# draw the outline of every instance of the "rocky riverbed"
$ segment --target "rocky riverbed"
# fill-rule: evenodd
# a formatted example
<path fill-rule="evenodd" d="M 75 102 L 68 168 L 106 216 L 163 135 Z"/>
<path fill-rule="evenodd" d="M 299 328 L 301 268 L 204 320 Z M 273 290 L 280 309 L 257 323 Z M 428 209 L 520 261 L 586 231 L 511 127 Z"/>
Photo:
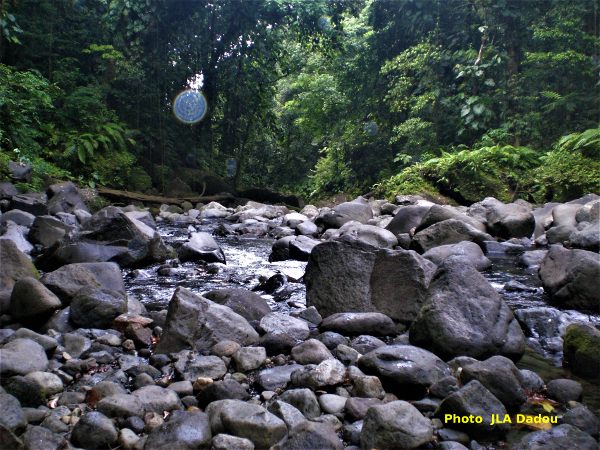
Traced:
<path fill-rule="evenodd" d="M 506 205 L 490 198 L 466 208 L 437 205 L 417 196 L 398 196 L 394 202 L 361 198 L 326 209 L 308 205 L 296 213 L 286 207 L 247 202 L 233 208 L 218 204 L 163 205 L 153 214 L 141 206 L 107 207 L 91 215 L 86 206 L 85 195 L 69 182 L 52 186 L 43 194 L 19 194 L 9 182 L 0 182 L 1 237 L 0 424 L 3 445 L 9 449 L 110 448 L 141 449 L 246 449 L 439 448 L 598 449 L 600 342 L 599 320 L 600 264 L 599 196 L 590 195 L 566 204 L 549 204 L 536 208 L 522 201 Z"/>

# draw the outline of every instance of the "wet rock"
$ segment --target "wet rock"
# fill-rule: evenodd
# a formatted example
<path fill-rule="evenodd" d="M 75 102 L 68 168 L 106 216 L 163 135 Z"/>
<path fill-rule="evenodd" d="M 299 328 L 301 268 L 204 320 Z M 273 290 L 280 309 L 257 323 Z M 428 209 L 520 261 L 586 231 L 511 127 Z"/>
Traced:
<path fill-rule="evenodd" d="M 97 410 L 109 418 L 122 418 L 124 419 L 132 416 L 136 416 L 143 418 L 146 412 L 142 403 L 138 397 L 131 395 L 118 394 L 106 397 L 99 401 L 97 405 Z"/>
<path fill-rule="evenodd" d="M 562 417 L 562 422 L 571 425 L 592 436 L 598 436 L 599 428 L 599 423 L 598 419 L 589 409 L 582 405 L 575 402 L 573 408 Z M 571 402 L 569 406 L 573 405 Z"/>
<path fill-rule="evenodd" d="M 462 221 L 455 219 L 448 219 L 437 223 L 415 234 L 411 243 L 411 248 L 422 254 L 435 247 L 445 245 L 456 244 L 465 241 L 470 241 L 475 243 L 483 249 L 485 241 L 493 241 L 493 239 L 489 234 L 485 233 Z"/>
<path fill-rule="evenodd" d="M 270 403 L 269 403 L 267 408 L 269 412 L 270 412 L 285 422 L 286 425 L 289 431 L 290 430 L 299 424 L 306 421 L 307 419 L 299 409 L 284 401 L 276 400 Z"/>
<path fill-rule="evenodd" d="M 294 227 L 298 235 L 310 236 L 315 237 L 318 233 L 318 229 L 316 225 L 312 222 L 309 220 L 304 221 L 298 224 Z"/>
<path fill-rule="evenodd" d="M 429 386 L 450 374 L 450 369 L 445 363 L 432 353 L 417 347 L 397 345 L 391 345 L 377 349 L 361 357 L 358 362 L 358 366 L 365 374 L 378 376 L 386 392 L 392 393 L 401 398 L 417 399 L 422 397 Z"/>
<path fill-rule="evenodd" d="M 275 330 L 267 333 L 259 339 L 258 345 L 265 348 L 268 355 L 272 356 L 282 354 L 288 354 L 296 344 L 296 340 L 291 337 L 285 332 L 279 330 Z"/>
<path fill-rule="evenodd" d="M 61 221 L 51 216 L 37 216 L 29 232 L 28 237 L 31 243 L 41 245 L 44 247 L 49 247 L 56 243 L 60 239 L 75 229 L 75 227 L 67 225 Z"/>
<path fill-rule="evenodd" d="M 318 397 L 319 404 L 322 410 L 327 414 L 333 414 L 340 413 L 344 409 L 347 398 L 333 394 L 324 394 Z"/>
<path fill-rule="evenodd" d="M 528 251 L 521 254 L 517 257 L 516 262 L 518 265 L 523 266 L 529 268 L 537 268 L 540 266 L 541 262 L 547 254 L 547 250 L 531 250 L 533 251 Z"/>
<path fill-rule="evenodd" d="M 278 330 L 283 332 L 293 339 L 300 341 L 307 339 L 309 334 L 309 328 L 307 322 L 299 319 L 297 319 L 281 313 L 271 313 L 262 318 L 259 325 L 259 330 L 265 333 L 273 332 Z"/>
<path fill-rule="evenodd" d="M 542 261 L 539 270 L 539 275 L 543 283 L 544 289 L 550 296 L 553 301 L 564 307 L 576 309 L 599 311 L 598 294 L 600 287 L 600 261 L 594 253 L 583 250 L 570 250 L 556 245 L 551 247 L 546 256 Z"/>
<path fill-rule="evenodd" d="M 219 434 L 214 436 L 212 440 L 212 447 L 216 450 L 228 450 L 232 449 L 241 450 L 254 450 L 254 445 L 251 441 L 247 439 L 229 435 L 225 434 Z"/>
<path fill-rule="evenodd" d="M 26 375 L 25 378 L 33 380 L 38 384 L 46 395 L 46 396 L 50 396 L 62 392 L 64 388 L 63 383 L 59 377 L 53 373 L 47 372 L 37 371 L 39 372 L 32 372 Z"/>
<path fill-rule="evenodd" d="M 482 359 L 498 354 L 517 360 L 521 357 L 525 350 L 525 338 L 521 329 L 512 312 L 491 285 L 473 266 L 456 256 L 451 256 L 442 263 L 435 274 L 428 292 L 428 297 L 410 329 L 409 339 L 412 344 L 431 350 L 445 360 L 464 355 Z"/>
<path fill-rule="evenodd" d="M 423 302 L 428 285 L 435 268 L 434 264 L 411 251 L 400 250 L 378 249 L 358 241 L 341 240 L 328 241 L 316 247 L 312 253 L 306 269 L 305 278 L 307 289 L 307 306 L 315 306 L 321 315 L 326 318 L 333 314 L 351 311 L 358 312 L 379 312 L 396 321 L 407 323 L 415 318 Z"/>
<path fill-rule="evenodd" d="M 291 374 L 301 366 L 297 364 L 293 364 L 289 365 L 277 366 L 276 367 L 265 369 L 259 372 L 258 377 L 258 384 L 263 390 L 274 391 L 278 389 L 286 387 L 287 383 L 291 382 Z"/>
<path fill-rule="evenodd" d="M 250 396 L 249 394 L 240 383 L 232 379 L 226 379 L 228 380 L 218 381 L 210 384 L 199 392 L 197 397 L 198 401 L 198 405 L 202 408 L 204 408 L 209 404 L 215 401 L 222 400 L 239 400 L 244 401 L 248 400 Z"/>
<path fill-rule="evenodd" d="M 214 302 L 228 307 L 251 323 L 254 321 L 259 322 L 263 317 L 272 312 L 270 307 L 265 299 L 259 295 L 246 289 L 221 289 L 207 292 L 204 297 Z"/>
<path fill-rule="evenodd" d="M 325 228 L 339 228 L 345 223 L 353 220 L 365 224 L 371 219 L 373 218 L 373 213 L 369 204 L 363 199 L 359 197 L 353 201 L 339 204 L 329 211 L 323 212 L 315 219 L 315 224 L 318 226 L 322 226 Z"/>
<path fill-rule="evenodd" d="M 16 209 L 13 209 L 2 214 L 0 218 L 0 223 L 3 225 L 10 221 L 11 221 L 20 226 L 25 227 L 29 229 L 33 226 L 36 216 L 30 213 Z"/>
<path fill-rule="evenodd" d="M 478 271 L 484 271 L 491 267 L 492 263 L 483 253 L 480 247 L 475 243 L 468 241 L 464 241 L 457 244 L 444 245 L 432 248 L 423 254 L 423 257 L 438 265 L 451 255 L 456 255 L 466 257 Z"/>
<path fill-rule="evenodd" d="M 501 402 L 495 397 L 477 380 L 473 380 L 454 393 L 443 400 L 435 414 L 438 417 L 450 428 L 465 432 L 471 437 L 476 439 L 481 438 L 488 440 L 494 440 L 502 437 L 510 427 L 510 423 L 500 423 L 495 425 L 495 427 L 490 427 L 493 417 L 499 417 L 503 419 L 507 413 Z M 461 416 L 467 416 L 471 415 L 475 417 L 480 416 L 482 419 L 482 423 L 459 423 L 445 420 L 445 414 Z"/>
<path fill-rule="evenodd" d="M 572 449 L 585 450 L 597 450 L 599 446 L 596 440 L 591 437 L 587 434 L 572 426 L 567 424 L 563 424 L 548 430 L 539 431 L 528 434 L 513 448 L 516 450 L 568 450 Z"/>
<path fill-rule="evenodd" d="M 0 350 L 0 377 L 7 377 L 17 375 L 26 375 L 31 372 L 44 371 L 48 368 L 48 360 L 44 350 L 38 343 L 28 339 L 16 339 L 3 346 Z"/>
<path fill-rule="evenodd" d="M 518 411 L 527 398 L 525 391 L 521 387 L 523 380 L 520 372 L 511 360 L 502 356 L 494 356 L 484 361 L 478 361 L 463 365 L 460 377 L 461 382 L 465 384 L 472 380 L 477 380 L 495 396 L 499 400 L 502 402 L 508 411 Z"/>
<path fill-rule="evenodd" d="M 338 333 L 329 331 L 325 331 L 317 336 L 316 339 L 324 343 L 326 347 L 330 350 L 335 350 L 340 344 L 347 345 L 349 344 L 349 339 L 345 337 Z"/>
<path fill-rule="evenodd" d="M 303 448 L 310 449 L 333 450 L 344 450 L 344 445 L 332 427 L 325 424 L 308 422 L 304 422 L 290 430 L 289 436 L 283 441 L 272 447 L 273 450 L 294 450 Z"/>
<path fill-rule="evenodd" d="M 234 365 L 239 372 L 246 372 L 258 369 L 265 363 L 267 357 L 265 348 L 261 347 L 243 347 L 231 357 Z"/>
<path fill-rule="evenodd" d="M 15 243 L 19 250 L 26 254 L 30 254 L 34 250 L 34 246 L 27 240 L 28 229 L 22 226 L 18 225 L 11 221 L 6 221 L 8 222 L 3 223 L 0 230 L 3 234 L 0 236 L 0 240 L 9 240 Z"/>
<path fill-rule="evenodd" d="M 19 401 L 12 395 L 5 393 L 0 393 L 0 424 L 7 428 L 9 430 L 15 433 L 20 434 L 24 431 L 27 426 L 27 420 L 24 414 Z"/>
<path fill-rule="evenodd" d="M 580 384 L 573 380 L 565 379 L 553 379 L 547 385 L 547 396 L 561 403 L 566 404 L 570 401 L 578 401 L 582 399 L 583 390 Z"/>
<path fill-rule="evenodd" d="M 159 427 L 153 430 L 149 435 L 144 448 L 155 450 L 185 450 L 209 448 L 212 440 L 212 435 L 208 419 L 205 413 L 198 411 L 175 411 L 169 420 Z"/>
<path fill-rule="evenodd" d="M 228 433 L 238 437 L 249 439 L 258 448 L 267 448 L 273 445 L 282 439 L 287 435 L 287 428 L 284 422 L 268 411 L 261 406 L 240 402 L 235 402 L 221 411 L 221 420 L 225 429 Z"/>
<path fill-rule="evenodd" d="M 521 385 L 523 389 L 538 393 L 540 393 L 546 389 L 546 386 L 542 379 L 539 375 L 534 372 L 528 370 L 522 369 L 521 371 L 522 381 Z"/>
<path fill-rule="evenodd" d="M 314 247 L 320 244 L 320 241 L 310 238 L 310 237 L 301 235 L 296 237 L 295 239 L 290 240 L 289 245 L 289 255 L 290 259 L 301 261 L 308 261 L 310 255 Z"/>
<path fill-rule="evenodd" d="M 233 341 L 243 346 L 251 345 L 258 340 L 258 335 L 244 318 L 225 306 L 219 305 L 184 288 L 178 287 L 175 292 L 170 302 L 166 321 L 160 341 L 156 348 L 154 353 L 173 353 L 190 348 L 194 351 L 207 354 L 213 346 L 222 341 Z"/>
<path fill-rule="evenodd" d="M 600 221 L 597 219 L 592 221 L 582 229 L 580 228 L 583 224 L 575 231 L 568 236 L 572 247 L 578 248 L 594 252 L 598 252 L 600 249 Z"/>
<path fill-rule="evenodd" d="M 16 209 L 30 213 L 36 216 L 48 215 L 48 199 L 46 194 L 36 193 L 31 194 L 22 194 L 13 196 L 11 200 L 11 209 Z"/>
<path fill-rule="evenodd" d="M 57 340 L 49 336 L 36 333 L 30 329 L 24 328 L 20 328 L 9 337 L 6 342 L 10 342 L 16 339 L 28 339 L 36 342 L 43 347 L 46 354 L 50 354 L 57 348 L 58 344 Z"/>
<path fill-rule="evenodd" d="M 112 290 L 90 286 L 86 286 L 79 290 L 72 300 L 70 307 L 70 321 L 77 326 L 85 328 L 92 328 L 107 329 L 111 327 L 114 321 L 118 316 L 127 312 L 127 298 L 120 293 Z"/>
<path fill-rule="evenodd" d="M 329 386 L 334 386 L 343 382 L 346 372 L 345 366 L 339 361 L 335 359 L 328 359 L 317 365 L 311 364 L 302 367 L 292 373 L 291 380 L 294 387 L 303 388 L 307 387 L 314 390 Z"/>
<path fill-rule="evenodd" d="M 2 443 L 3 450 L 24 450 L 23 444 L 21 439 L 20 439 L 14 434 L 4 426 L 0 423 L 0 439 Z"/>
<path fill-rule="evenodd" d="M 35 278 L 31 277 L 24 277 L 17 281 L 14 286 L 10 299 L 9 313 L 17 320 L 26 326 L 38 326 L 44 322 L 58 309 L 62 306 L 61 301 L 49 290 Z"/>
<path fill-rule="evenodd" d="M 360 357 L 361 353 L 353 348 L 345 345 L 341 344 L 336 347 L 335 352 L 336 358 L 340 360 L 343 364 L 348 365 Z"/>
<path fill-rule="evenodd" d="M 361 449 L 384 448 L 416 448 L 431 441 L 433 434 L 431 421 L 423 416 L 415 407 L 404 401 L 395 401 L 387 404 L 372 406 L 368 411 L 363 423 L 361 438 Z"/>
<path fill-rule="evenodd" d="M 212 236 L 207 233 L 202 232 L 200 233 L 192 233 L 190 239 L 183 244 L 179 250 L 178 254 L 180 261 L 200 261 L 226 263 L 225 256 L 222 250 Z"/>
<path fill-rule="evenodd" d="M 87 338 L 77 333 L 64 333 L 60 341 L 65 350 L 70 356 L 74 358 L 78 358 L 87 350 L 91 347 L 91 341 Z"/>
<path fill-rule="evenodd" d="M 439 205 L 432 205 L 422 219 L 420 223 L 416 226 L 415 233 L 417 233 L 437 223 L 450 219 L 458 220 L 465 223 L 482 232 L 486 232 L 486 228 L 483 222 L 474 217 L 472 217 L 457 211 L 452 207 Z"/>
<path fill-rule="evenodd" d="M 40 281 L 61 300 L 63 306 L 67 306 L 71 303 L 72 299 L 80 289 L 86 286 L 101 287 L 102 285 L 92 272 L 79 264 L 69 264 L 53 272 L 45 274 Z"/>
<path fill-rule="evenodd" d="M 211 348 L 210 354 L 220 357 L 224 356 L 229 357 L 233 356 L 241 347 L 237 342 L 231 341 L 221 341 Z"/>
<path fill-rule="evenodd" d="M 429 394 L 442 399 L 455 392 L 461 387 L 457 378 L 453 376 L 448 376 L 438 380 L 430 386 L 429 390 Z"/>
<path fill-rule="evenodd" d="M 384 336 L 397 334 L 396 328 L 392 320 L 386 315 L 379 313 L 338 313 L 329 316 L 322 322 L 320 328 L 323 330 L 336 332 L 347 335 L 359 335 L 363 334 Z"/>
<path fill-rule="evenodd" d="M 53 433 L 45 428 L 38 426 L 32 426 L 27 429 L 27 432 L 22 437 L 23 443 L 25 450 L 58 450 L 66 445 L 66 440 L 63 436 Z"/>
<path fill-rule="evenodd" d="M 567 327 L 566 333 L 564 338 L 563 355 L 563 359 L 566 364 L 570 366 L 572 371 L 584 376 L 595 377 L 600 373 L 600 331 L 593 326 L 583 323 L 573 323 Z"/>
<path fill-rule="evenodd" d="M 351 348 L 357 350 L 361 354 L 365 354 L 370 352 L 378 348 L 385 346 L 386 344 L 382 341 L 372 336 L 365 335 L 361 335 L 352 340 L 350 344 Z"/>
<path fill-rule="evenodd" d="M 175 392 L 158 386 L 145 386 L 131 393 L 133 395 L 139 398 L 147 412 L 154 412 L 162 415 L 164 411 L 183 410 L 183 406 L 179 398 Z"/>
<path fill-rule="evenodd" d="M 398 240 L 392 232 L 377 226 L 371 225 L 366 225 L 355 222 L 348 222 L 339 229 L 339 236 L 345 236 L 354 240 L 358 240 L 374 247 L 391 249 L 398 244 Z"/>
<path fill-rule="evenodd" d="M 363 377 L 357 378 L 354 380 L 353 387 L 351 393 L 352 397 L 370 398 L 374 398 L 383 399 L 385 396 L 385 392 L 383 389 L 381 382 L 378 377 L 374 376 L 365 376 Z"/>
<path fill-rule="evenodd" d="M 400 208 L 390 223 L 386 227 L 386 229 L 396 235 L 404 233 L 408 233 L 419 225 L 424 216 L 426 215 L 430 208 L 430 206 L 419 206 L 411 205 Z"/>
<path fill-rule="evenodd" d="M 316 418 L 322 413 L 317 399 L 314 393 L 309 389 L 292 389 L 286 391 L 280 395 L 280 400 L 288 403 L 298 409 L 307 419 L 312 420 Z"/>
<path fill-rule="evenodd" d="M 300 364 L 318 364 L 325 360 L 334 357 L 323 343 L 315 339 L 310 339 L 297 346 L 292 349 L 292 356 L 294 360 Z"/>
<path fill-rule="evenodd" d="M 382 405 L 382 400 L 375 398 L 363 398 L 354 397 L 347 399 L 345 406 L 346 412 L 346 419 L 352 422 L 363 420 L 365 417 L 369 408 L 376 405 Z"/>
<path fill-rule="evenodd" d="M 119 423 L 123 429 L 124 428 L 129 429 L 133 431 L 137 434 L 141 434 L 143 432 L 145 425 L 144 420 L 139 417 L 135 416 L 131 416 Z"/>
<path fill-rule="evenodd" d="M 105 448 L 116 444 L 118 437 L 118 432 L 110 419 L 99 412 L 90 412 L 81 416 L 72 431 L 71 440 L 74 445 L 87 449 Z"/>

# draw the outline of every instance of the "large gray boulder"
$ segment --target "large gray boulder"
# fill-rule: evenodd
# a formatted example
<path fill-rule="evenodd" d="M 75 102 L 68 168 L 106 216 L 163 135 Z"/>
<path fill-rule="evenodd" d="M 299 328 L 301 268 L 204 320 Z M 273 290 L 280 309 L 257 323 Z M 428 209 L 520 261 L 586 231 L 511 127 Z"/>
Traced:
<path fill-rule="evenodd" d="M 11 315 L 25 326 L 36 327 L 43 323 L 57 310 L 62 306 L 61 301 L 37 279 L 32 277 L 24 277 L 16 282 L 11 295 L 9 311 Z"/>
<path fill-rule="evenodd" d="M 74 263 L 107 262 L 116 262 L 122 267 L 135 266 L 163 261 L 173 256 L 173 250 L 163 242 L 160 234 L 150 227 L 138 220 L 129 218 L 120 208 L 109 206 L 101 210 L 83 222 L 79 231 L 69 237 L 64 237 L 46 250 L 43 255 L 36 260 L 36 265 L 45 271 L 53 271 L 64 265 Z"/>
<path fill-rule="evenodd" d="M 569 450 L 573 449 L 582 450 L 598 450 L 600 447 L 597 440 L 575 427 L 568 424 L 563 424 L 548 430 L 543 430 L 531 433 L 524 436 L 520 443 L 513 447 L 514 450 Z"/>
<path fill-rule="evenodd" d="M 583 229 L 572 232 L 569 236 L 569 240 L 573 248 L 574 247 L 598 253 L 600 250 L 600 220 L 597 219 L 592 221 L 586 226 Z"/>
<path fill-rule="evenodd" d="M 460 381 L 465 384 L 473 380 L 477 380 L 494 395 L 497 399 L 501 401 L 508 411 L 518 411 L 528 397 L 521 386 L 523 383 L 523 376 L 519 370 L 512 361 L 505 357 L 496 355 L 484 361 L 470 361 L 469 363 L 461 365 L 462 369 L 460 373 Z"/>
<path fill-rule="evenodd" d="M 315 224 L 323 226 L 325 228 L 339 228 L 347 222 L 354 220 L 363 224 L 366 224 L 369 220 L 373 218 L 373 212 L 368 202 L 361 197 L 358 198 L 350 202 L 341 203 L 329 211 L 320 214 L 315 220 Z"/>
<path fill-rule="evenodd" d="M 291 374 L 291 378 L 292 384 L 298 388 L 309 388 L 315 390 L 326 387 L 334 386 L 343 383 L 346 373 L 346 368 L 339 360 L 332 358 L 323 361 L 317 365 L 313 364 L 302 366 Z"/>
<path fill-rule="evenodd" d="M 55 215 L 61 212 L 68 213 L 72 213 L 76 210 L 89 211 L 77 188 L 72 182 L 65 182 L 63 183 L 53 184 L 48 188 L 47 193 L 50 199 L 48 203 L 48 209 L 50 214 Z"/>
<path fill-rule="evenodd" d="M 265 299 L 259 295 L 246 289 L 238 288 L 236 289 L 224 289 L 214 290 L 204 294 L 204 297 L 216 303 L 227 306 L 250 322 L 258 323 L 263 317 L 272 312 L 270 307 Z"/>
<path fill-rule="evenodd" d="M 489 197 L 480 202 L 470 206 L 468 212 L 470 216 L 476 217 L 480 216 L 482 211 L 485 211 L 485 222 L 488 232 L 494 236 L 505 239 L 525 237 L 529 238 L 533 235 L 535 228 L 535 219 L 530 209 L 523 205 L 515 203 L 505 204 L 494 198 Z"/>
<path fill-rule="evenodd" d="M 320 325 L 320 329 L 324 331 L 331 331 L 339 333 L 343 335 L 364 335 L 385 336 L 397 334 L 397 330 L 392 320 L 386 315 L 379 313 L 337 313 L 326 318 Z"/>
<path fill-rule="evenodd" d="M 286 334 L 297 342 L 306 340 L 310 333 L 308 325 L 306 321 L 292 317 L 282 313 L 275 312 L 267 315 L 262 318 L 259 324 L 259 330 L 264 333 L 270 333 L 280 331 Z"/>
<path fill-rule="evenodd" d="M 335 430 L 329 425 L 324 423 L 317 423 L 305 421 L 291 429 L 287 439 L 273 446 L 271 450 L 287 450 L 308 449 L 331 450 L 344 450 L 344 444 L 337 435 Z"/>
<path fill-rule="evenodd" d="M 28 229 L 32 227 L 35 220 L 36 216 L 30 213 L 16 209 L 13 209 L 2 214 L 0 218 L 0 223 L 3 225 L 9 221 L 11 221 L 21 226 L 28 228 Z"/>
<path fill-rule="evenodd" d="M 0 377 L 5 378 L 16 375 L 26 375 L 31 372 L 44 371 L 48 368 L 48 360 L 43 347 L 36 342 L 29 339 L 15 339 L 0 348 Z"/>
<path fill-rule="evenodd" d="M 426 418 L 412 405 L 404 401 L 394 401 L 383 405 L 376 405 L 369 408 L 363 423 L 360 441 L 362 450 L 369 450 L 377 448 L 394 449 L 413 449 L 430 442 L 433 437 L 433 428 L 430 420 Z"/>
<path fill-rule="evenodd" d="M 60 299 L 64 306 L 68 306 L 78 291 L 85 286 L 102 287 L 102 285 L 92 272 L 79 264 L 69 264 L 55 271 L 46 274 L 42 277 L 41 282 Z"/>
<path fill-rule="evenodd" d="M 198 233 L 192 233 L 190 237 L 180 248 L 178 252 L 179 259 L 183 262 L 188 261 L 200 261 L 225 263 L 226 262 L 224 253 L 212 236 L 209 233 L 202 232 Z"/>
<path fill-rule="evenodd" d="M 473 380 L 444 399 L 434 414 L 443 421 L 446 427 L 467 433 L 472 438 L 477 439 L 496 440 L 503 437 L 510 427 L 510 422 L 496 424 L 491 426 L 493 419 L 499 417 L 502 421 L 507 414 L 505 407 L 498 399 L 477 380 Z M 462 417 L 482 417 L 481 423 L 464 423 L 458 420 L 452 420 L 456 416 Z M 450 414 L 450 421 L 446 416 Z"/>
<path fill-rule="evenodd" d="M 79 290 L 72 300 L 70 307 L 70 320 L 75 326 L 86 328 L 92 328 L 107 329 L 111 327 L 114 321 L 118 316 L 127 312 L 127 298 L 119 292 L 107 289 L 91 286 L 87 286 Z"/>
<path fill-rule="evenodd" d="M 72 443 L 77 446 L 86 449 L 95 449 L 112 447 L 116 444 L 118 437 L 118 433 L 112 421 L 102 413 L 93 411 L 95 412 L 89 412 L 81 416 L 79 420 L 75 425 L 72 431 L 71 438 Z"/>
<path fill-rule="evenodd" d="M 171 416 L 164 424 L 154 429 L 148 436 L 144 448 L 155 450 L 186 450 L 211 449 L 212 434 L 208 418 L 204 412 L 198 411 L 176 411 Z"/>
<path fill-rule="evenodd" d="M 600 307 L 598 296 L 600 289 L 600 257 L 595 253 L 584 250 L 574 250 L 566 249 L 559 245 L 553 245 L 542 261 L 538 272 L 543 284 L 544 289 L 550 296 L 551 300 L 563 307 L 582 310 L 599 311 Z"/>
<path fill-rule="evenodd" d="M 34 250 L 34 246 L 30 243 L 27 237 L 29 230 L 25 227 L 18 225 L 12 221 L 8 221 L 3 223 L 0 229 L 0 232 L 2 232 L 2 236 L 0 236 L 0 240 L 10 240 L 14 242 L 20 251 L 24 253 L 29 255 Z"/>
<path fill-rule="evenodd" d="M 132 395 L 138 398 L 141 402 L 146 412 L 154 412 L 161 415 L 165 412 L 170 412 L 176 410 L 184 410 L 183 405 L 175 391 L 154 385 L 148 385 L 132 392 Z"/>
<path fill-rule="evenodd" d="M 48 213 L 48 200 L 46 194 L 38 193 L 32 193 L 30 194 L 22 194 L 13 196 L 11 200 L 11 209 L 16 209 L 30 213 L 36 216 L 47 215 Z"/>
<path fill-rule="evenodd" d="M 451 375 L 450 367 L 439 358 L 430 352 L 417 347 L 406 345 L 392 345 L 378 348 L 362 356 L 358 361 L 358 366 L 365 374 L 379 377 L 385 390 L 401 398 L 412 399 L 420 399 L 426 394 L 428 387 L 445 377 Z"/>
<path fill-rule="evenodd" d="M 0 393 L 0 425 L 4 426 L 11 431 L 19 434 L 25 430 L 27 426 L 27 420 L 24 414 L 19 401 L 14 396 L 4 393 Z"/>
<path fill-rule="evenodd" d="M 423 217 L 421 221 L 416 228 L 415 233 L 417 233 L 437 223 L 450 219 L 455 219 L 461 221 L 470 225 L 474 228 L 482 232 L 486 233 L 486 227 L 484 223 L 475 218 L 459 212 L 448 206 L 437 205 L 433 205 Z"/>
<path fill-rule="evenodd" d="M 4 313 L 8 311 L 10 299 L 14 284 L 20 279 L 24 277 L 32 277 L 38 279 L 40 275 L 29 258 L 21 251 L 13 241 L 9 240 L 0 239 L 0 253 L 1 257 L 0 270 L 0 312 Z"/>
<path fill-rule="evenodd" d="M 251 404 L 238 401 L 224 407 L 220 415 L 222 423 L 227 433 L 239 437 L 248 439 L 253 442 L 256 448 L 268 448 L 277 443 L 287 435 L 287 427 L 282 420 L 259 405 Z"/>
<path fill-rule="evenodd" d="M 39 244 L 45 247 L 49 247 L 56 243 L 56 242 L 75 229 L 75 227 L 70 226 L 51 216 L 37 216 L 28 235 L 29 240 L 34 244 Z"/>
<path fill-rule="evenodd" d="M 231 308 L 217 304 L 184 288 L 178 287 L 170 301 L 166 320 L 161 339 L 155 350 L 156 353 L 175 353 L 185 349 L 191 349 L 196 352 L 207 354 L 214 345 L 222 341 L 233 341 L 243 346 L 249 346 L 256 342 L 259 337 L 257 333 L 243 317 L 235 313 Z"/>
<path fill-rule="evenodd" d="M 444 245 L 432 248 L 425 252 L 422 256 L 437 265 L 441 264 L 448 256 L 457 255 L 462 256 L 468 259 L 478 271 L 484 271 L 491 267 L 492 263 L 484 254 L 480 247 L 475 243 L 468 241 L 464 241 L 457 244 Z"/>
<path fill-rule="evenodd" d="M 450 256 L 439 266 L 428 291 L 426 300 L 419 314 L 411 326 L 409 336 L 411 344 L 430 350 L 445 361 L 457 356 L 469 356 L 479 359 L 484 359 L 499 354 L 514 360 L 519 360 L 525 350 L 525 337 L 512 312 L 488 281 L 470 264 L 460 257 Z"/>
<path fill-rule="evenodd" d="M 398 241 L 396 237 L 392 232 L 374 225 L 366 225 L 358 223 L 351 223 L 349 222 L 340 228 L 339 236 L 347 236 L 358 240 L 379 248 L 392 248 L 398 244 Z"/>
<path fill-rule="evenodd" d="M 404 233 L 408 233 L 419 225 L 424 216 L 426 215 L 430 208 L 430 206 L 416 206 L 413 205 L 400 208 L 390 223 L 384 228 L 396 235 Z"/>
<path fill-rule="evenodd" d="M 477 229 L 463 221 L 455 219 L 448 219 L 434 224 L 415 234 L 411 242 L 410 247 L 420 253 L 424 253 L 430 249 L 438 246 L 459 243 L 463 241 L 470 241 L 475 243 L 484 249 L 484 242 L 494 240 L 490 235 Z"/>
<path fill-rule="evenodd" d="M 589 377 L 597 377 L 600 372 L 600 331 L 589 324 L 581 323 L 574 323 L 568 326 L 564 338 L 563 354 L 564 364 L 570 366 L 572 371 L 581 375 Z"/>
<path fill-rule="evenodd" d="M 324 318 L 336 313 L 355 312 L 379 312 L 399 322 L 410 323 L 416 316 L 422 305 L 435 265 L 412 251 L 400 250 L 378 249 L 361 242 L 343 239 L 328 241 L 314 248 L 308 263 L 304 279 L 307 287 L 307 306 L 314 306 Z"/>

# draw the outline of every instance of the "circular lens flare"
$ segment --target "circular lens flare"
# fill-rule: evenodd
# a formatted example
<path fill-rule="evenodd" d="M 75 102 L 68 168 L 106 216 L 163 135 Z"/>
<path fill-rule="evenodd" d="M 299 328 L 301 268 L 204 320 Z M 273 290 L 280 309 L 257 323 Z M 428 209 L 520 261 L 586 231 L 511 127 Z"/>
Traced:
<path fill-rule="evenodd" d="M 196 123 L 202 120 L 207 110 L 207 103 L 205 98 L 202 93 L 191 90 L 187 90 L 182 92 L 177 96 L 173 105 L 173 111 L 176 117 L 181 121 L 188 124 Z"/>
<path fill-rule="evenodd" d="M 377 124 L 374 122 L 369 122 L 364 125 L 365 132 L 367 135 L 372 136 L 376 134 L 378 130 Z"/>
<path fill-rule="evenodd" d="M 321 17 L 318 21 L 317 24 L 320 29 L 325 30 L 329 28 L 330 26 L 330 22 L 329 18 L 325 17 Z"/>

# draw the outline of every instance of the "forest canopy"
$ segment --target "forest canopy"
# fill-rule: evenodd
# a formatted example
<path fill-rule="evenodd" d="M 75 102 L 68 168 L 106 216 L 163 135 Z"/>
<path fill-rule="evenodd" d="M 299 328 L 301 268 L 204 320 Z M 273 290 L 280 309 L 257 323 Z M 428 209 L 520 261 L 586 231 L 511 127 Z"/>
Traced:
<path fill-rule="evenodd" d="M 342 192 L 361 195 L 372 190 L 389 197 L 398 192 L 442 194 L 466 205 L 490 195 L 508 202 L 518 197 L 537 202 L 566 200 L 589 191 L 600 192 L 600 81 L 599 0 L 287 0 L 0 0 L 0 174 L 7 175 L 7 160 L 32 163 L 36 176 L 28 188 L 37 189 L 49 178 L 158 194 L 175 189 L 174 183 L 199 193 L 202 179 L 216 190 L 261 186 L 315 199 Z M 193 92 L 180 110 L 199 117 L 184 121 L 175 101 L 184 91 Z"/>

